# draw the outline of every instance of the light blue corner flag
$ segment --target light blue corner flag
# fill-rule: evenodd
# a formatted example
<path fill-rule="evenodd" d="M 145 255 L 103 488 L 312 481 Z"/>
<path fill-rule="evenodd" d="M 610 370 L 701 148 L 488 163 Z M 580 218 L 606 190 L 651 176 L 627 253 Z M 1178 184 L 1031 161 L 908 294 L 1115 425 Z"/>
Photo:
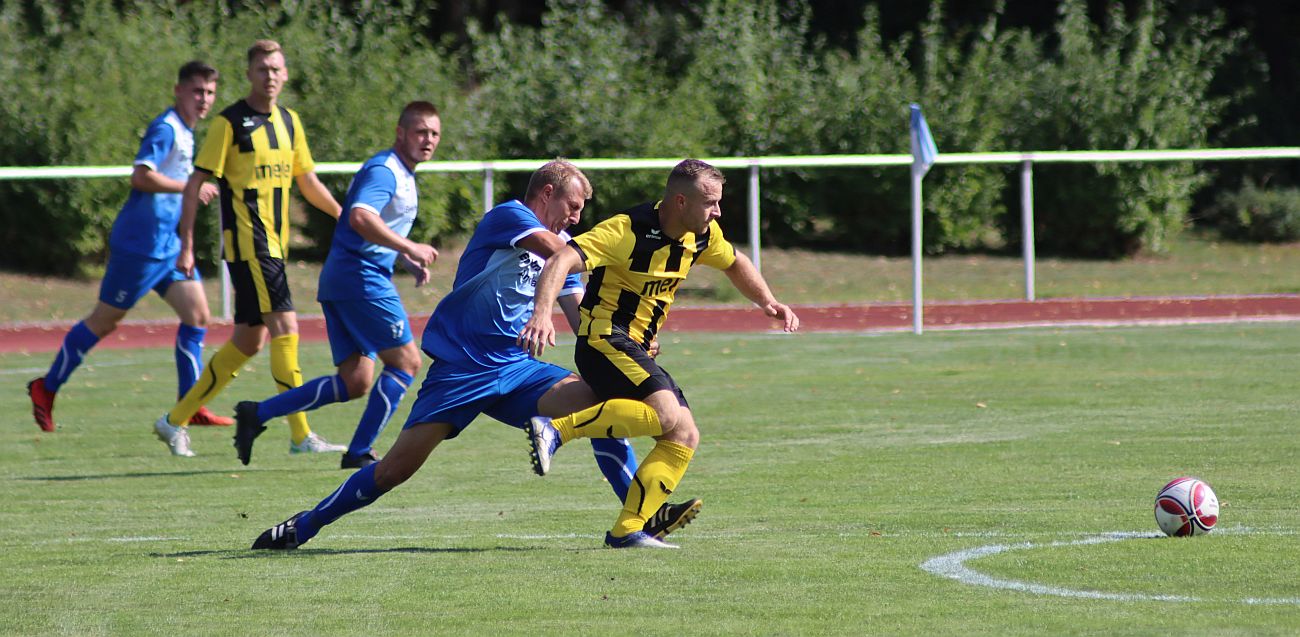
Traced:
<path fill-rule="evenodd" d="M 918 104 L 912 103 L 910 107 L 910 131 L 911 151 L 914 159 L 913 166 L 913 171 L 923 177 L 936 159 L 938 152 L 925 119 Z"/>

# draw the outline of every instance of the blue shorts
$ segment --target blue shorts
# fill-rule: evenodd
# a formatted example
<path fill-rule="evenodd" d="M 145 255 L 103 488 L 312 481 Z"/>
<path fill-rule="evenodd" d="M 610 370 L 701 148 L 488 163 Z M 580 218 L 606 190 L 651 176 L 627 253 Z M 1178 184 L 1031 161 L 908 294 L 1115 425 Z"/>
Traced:
<path fill-rule="evenodd" d="M 99 300 L 118 309 L 129 310 L 152 288 L 161 298 L 173 282 L 192 280 L 197 281 L 201 280 L 198 270 L 194 268 L 192 277 L 187 277 L 175 268 L 175 259 L 163 260 L 128 254 L 111 254 L 100 289 Z"/>
<path fill-rule="evenodd" d="M 320 301 L 326 321 L 327 333 L 336 367 L 353 354 L 358 352 L 372 359 L 379 352 L 405 345 L 413 340 L 408 317 L 399 297 L 388 298 L 332 301 Z"/>
<path fill-rule="evenodd" d="M 569 371 L 561 367 L 530 358 L 498 368 L 485 370 L 465 370 L 440 361 L 433 362 L 419 391 L 404 428 L 423 423 L 438 422 L 452 424 L 453 430 L 447 438 L 454 438 L 481 413 L 513 427 L 522 428 L 531 417 L 538 415 L 537 406 L 541 397 L 559 381 L 571 375 Z"/>

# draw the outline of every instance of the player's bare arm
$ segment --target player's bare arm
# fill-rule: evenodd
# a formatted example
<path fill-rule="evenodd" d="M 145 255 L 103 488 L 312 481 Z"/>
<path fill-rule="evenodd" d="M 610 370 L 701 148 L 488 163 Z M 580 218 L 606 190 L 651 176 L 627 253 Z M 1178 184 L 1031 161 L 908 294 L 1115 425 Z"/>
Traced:
<path fill-rule="evenodd" d="M 182 191 L 182 211 L 177 228 L 181 248 L 176 263 L 176 269 L 189 277 L 193 276 L 194 261 L 193 246 L 193 229 L 199 204 L 203 202 L 202 195 L 210 174 L 202 170 L 195 170 L 190 176 Z"/>
<path fill-rule="evenodd" d="M 544 352 L 546 347 L 555 345 L 555 332 L 551 317 L 556 297 L 561 289 L 565 278 L 570 274 L 585 271 L 585 265 L 578 252 L 571 247 L 567 246 L 549 258 L 539 276 L 534 295 L 534 312 L 517 338 L 517 344 L 535 357 L 540 357 Z"/>
<path fill-rule="evenodd" d="M 557 301 L 573 334 L 577 336 L 581 321 L 580 310 L 580 305 L 583 297 L 583 293 L 575 293 L 559 297 Z"/>
<path fill-rule="evenodd" d="M 424 266 L 414 262 L 404 254 L 400 253 L 397 256 L 397 263 L 405 270 L 409 273 L 414 276 L 415 284 L 417 288 L 421 287 L 430 280 L 431 274 L 428 266 Z"/>
<path fill-rule="evenodd" d="M 769 317 L 780 320 L 784 323 L 783 329 L 787 332 L 796 331 L 799 327 L 799 319 L 792 309 L 776 300 L 769 287 L 750 259 L 742 253 L 737 253 L 735 262 L 730 267 L 723 271 L 738 291 L 755 304 Z"/>
<path fill-rule="evenodd" d="M 539 231 L 531 234 L 521 239 L 517 242 L 518 247 L 522 248 L 545 259 L 549 259 L 567 246 L 566 242 L 553 232 Z"/>
<path fill-rule="evenodd" d="M 353 208 L 349 217 L 349 224 L 362 238 L 371 243 L 390 248 L 405 256 L 414 263 L 424 267 L 431 266 L 438 256 L 438 251 L 433 246 L 412 241 L 400 235 L 387 226 L 378 214 L 363 208 Z"/>
<path fill-rule="evenodd" d="M 311 205 L 337 219 L 341 216 L 342 207 L 319 179 L 316 173 L 313 171 L 296 176 L 295 180 L 303 196 Z"/>
<path fill-rule="evenodd" d="M 349 216 L 349 224 L 362 238 L 371 243 L 393 249 L 398 253 L 400 265 L 416 277 L 416 286 L 419 287 L 429 280 L 429 268 L 438 257 L 438 251 L 433 246 L 412 241 L 391 230 L 383 221 L 381 217 L 368 209 L 354 207 Z"/>

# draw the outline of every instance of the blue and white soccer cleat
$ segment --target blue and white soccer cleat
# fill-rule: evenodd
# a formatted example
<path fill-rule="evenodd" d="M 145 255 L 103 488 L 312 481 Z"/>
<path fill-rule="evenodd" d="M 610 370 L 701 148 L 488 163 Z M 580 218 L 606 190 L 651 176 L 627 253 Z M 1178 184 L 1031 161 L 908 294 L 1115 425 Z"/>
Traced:
<path fill-rule="evenodd" d="M 540 476 L 546 475 L 549 471 L 551 460 L 555 452 L 561 444 L 559 432 L 551 423 L 551 419 L 546 417 L 538 416 L 530 419 L 526 429 L 529 437 L 531 458 L 533 470 Z"/>
<path fill-rule="evenodd" d="M 616 537 L 607 531 L 605 538 L 605 545 L 610 548 L 644 548 L 667 549 L 677 549 L 681 547 L 664 542 L 643 531 L 636 531 L 624 537 Z"/>

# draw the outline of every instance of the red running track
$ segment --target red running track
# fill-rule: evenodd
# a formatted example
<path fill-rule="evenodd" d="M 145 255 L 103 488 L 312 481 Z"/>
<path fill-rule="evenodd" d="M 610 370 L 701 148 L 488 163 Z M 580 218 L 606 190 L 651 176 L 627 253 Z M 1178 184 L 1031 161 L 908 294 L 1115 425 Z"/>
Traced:
<path fill-rule="evenodd" d="M 1108 326 L 1273 321 L 1300 321 L 1300 295 L 1254 295 L 1248 296 L 1102 299 L 1055 299 L 1035 301 L 999 301 L 926 304 L 923 308 L 924 330 L 985 329 L 1044 326 Z M 871 305 L 797 306 L 803 331 L 860 332 L 907 331 L 913 329 L 910 303 L 884 303 Z M 780 330 L 780 326 L 752 308 L 679 308 L 672 310 L 664 331 L 745 332 Z M 70 323 L 34 324 L 0 326 L 0 352 L 52 352 L 59 348 Z M 174 321 L 126 322 L 96 347 L 121 348 L 170 347 L 175 337 Z M 326 337 L 322 316 L 299 316 L 300 330 L 303 341 L 324 341 Z M 209 330 L 208 344 L 222 343 L 229 337 L 230 324 L 216 324 Z M 420 332 L 428 315 L 412 317 L 413 329 Z"/>

